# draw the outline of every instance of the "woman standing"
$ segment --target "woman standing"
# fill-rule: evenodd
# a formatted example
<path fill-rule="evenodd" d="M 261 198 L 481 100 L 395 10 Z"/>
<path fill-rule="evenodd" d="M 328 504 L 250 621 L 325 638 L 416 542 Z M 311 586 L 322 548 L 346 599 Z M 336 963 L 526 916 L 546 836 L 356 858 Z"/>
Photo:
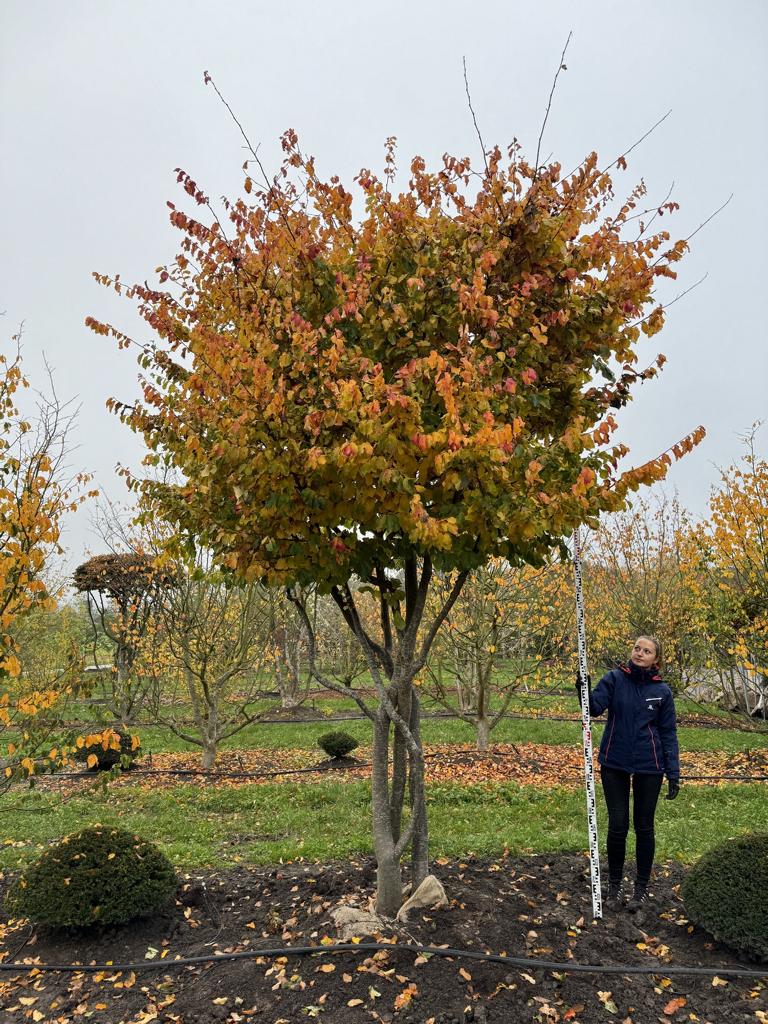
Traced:
<path fill-rule="evenodd" d="M 629 827 L 629 796 L 632 788 L 637 871 L 633 897 L 629 904 L 629 911 L 639 910 L 647 899 L 655 848 L 654 817 L 664 775 L 668 778 L 668 800 L 678 796 L 680 777 L 675 707 L 671 688 L 661 680 L 662 649 L 656 637 L 640 636 L 635 642 L 627 665 L 616 668 L 604 675 L 589 698 L 591 715 L 597 717 L 607 710 L 608 715 L 598 754 L 602 785 L 608 812 L 607 852 L 609 872 L 608 906 L 617 910 L 626 904 L 623 883 L 626 843 Z"/>

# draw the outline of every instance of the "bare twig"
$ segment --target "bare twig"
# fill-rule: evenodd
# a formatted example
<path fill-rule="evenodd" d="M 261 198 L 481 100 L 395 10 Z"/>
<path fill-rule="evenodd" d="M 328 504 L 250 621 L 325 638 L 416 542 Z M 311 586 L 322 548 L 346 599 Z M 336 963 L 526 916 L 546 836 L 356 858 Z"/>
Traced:
<path fill-rule="evenodd" d="M 557 70 L 554 76 L 544 117 L 539 135 L 537 144 L 536 157 L 534 166 L 537 177 L 541 144 L 551 108 L 552 102 L 556 87 L 557 81 L 561 71 L 567 68 L 564 63 L 565 55 L 573 33 L 574 32 L 570 31 L 561 55 Z"/>
<path fill-rule="evenodd" d="M 472 117 L 476 133 L 480 143 L 486 170 L 488 173 L 488 164 L 485 145 L 478 124 L 474 109 L 472 104 L 468 81 L 466 57 L 462 58 L 463 64 L 463 68 L 465 88 L 468 104 Z"/>

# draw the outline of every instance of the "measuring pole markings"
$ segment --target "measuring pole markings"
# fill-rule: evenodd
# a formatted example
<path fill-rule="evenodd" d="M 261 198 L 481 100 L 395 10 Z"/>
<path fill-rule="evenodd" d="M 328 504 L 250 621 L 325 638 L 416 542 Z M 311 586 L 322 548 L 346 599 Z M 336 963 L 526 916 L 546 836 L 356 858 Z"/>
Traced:
<path fill-rule="evenodd" d="M 593 751 L 589 703 L 588 675 L 583 598 L 580 532 L 577 528 L 574 533 L 574 548 L 573 555 L 576 601 L 579 673 L 581 684 L 582 735 L 590 858 L 591 886 L 593 913 L 594 918 L 602 918 L 602 904 L 594 777 Z"/>

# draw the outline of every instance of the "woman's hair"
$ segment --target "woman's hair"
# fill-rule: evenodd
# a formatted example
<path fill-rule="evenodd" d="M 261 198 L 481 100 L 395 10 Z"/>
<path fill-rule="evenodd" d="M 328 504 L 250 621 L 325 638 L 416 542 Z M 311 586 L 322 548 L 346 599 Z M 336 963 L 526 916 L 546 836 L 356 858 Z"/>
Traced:
<path fill-rule="evenodd" d="M 663 653 L 661 641 L 655 636 L 645 634 L 641 634 L 635 640 L 646 640 L 652 643 L 656 650 L 656 658 L 655 665 L 660 671 L 663 667 Z"/>

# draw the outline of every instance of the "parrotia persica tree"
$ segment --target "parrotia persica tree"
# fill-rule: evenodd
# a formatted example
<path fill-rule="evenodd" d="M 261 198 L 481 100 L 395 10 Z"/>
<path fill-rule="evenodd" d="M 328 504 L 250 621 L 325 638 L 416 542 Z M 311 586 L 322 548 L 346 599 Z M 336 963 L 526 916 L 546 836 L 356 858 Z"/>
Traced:
<path fill-rule="evenodd" d="M 427 828 L 415 677 L 468 571 L 497 556 L 515 564 L 540 562 L 575 526 L 621 506 L 629 492 L 664 476 L 671 455 L 620 473 L 613 412 L 629 399 L 633 385 L 655 375 L 663 357 L 646 370 L 637 369 L 636 344 L 662 327 L 665 310 L 652 297 L 658 277 L 671 277 L 687 245 L 636 222 L 643 186 L 615 205 L 611 177 L 591 153 L 573 173 L 528 164 L 516 147 L 488 150 L 480 170 L 447 154 L 435 171 L 415 156 L 403 191 L 395 193 L 395 140 L 388 140 L 384 179 L 362 169 L 350 190 L 335 177 L 323 181 L 291 130 L 283 136 L 284 162 L 276 178 L 258 186 L 245 165 L 245 198 L 224 203 L 226 227 L 194 181 L 180 170 L 177 178 L 205 216 L 200 220 L 171 205 L 171 222 L 183 235 L 179 257 L 160 271 L 157 289 L 96 274 L 98 280 L 135 299 L 156 340 L 141 348 L 143 399 L 135 405 L 111 404 L 150 448 L 149 463 L 173 464 L 184 480 L 175 486 L 137 479 L 149 515 L 160 514 L 240 576 L 286 586 L 314 583 L 331 594 L 365 649 L 381 701 L 375 709 L 361 703 L 373 721 L 373 827 L 380 912 L 393 914 L 401 900 L 400 858 L 410 843 L 416 884 L 427 873 Z M 375 590 L 381 611 L 377 637 L 362 628 L 349 581 L 355 576 Z M 440 609 L 424 618 L 434 569 L 457 572 L 455 586 Z M 129 347 L 130 337 L 89 317 L 89 326 Z M 410 791 L 411 819 L 401 823 L 405 792 Z M 676 455 L 699 440 L 700 430 L 676 447 Z"/>

